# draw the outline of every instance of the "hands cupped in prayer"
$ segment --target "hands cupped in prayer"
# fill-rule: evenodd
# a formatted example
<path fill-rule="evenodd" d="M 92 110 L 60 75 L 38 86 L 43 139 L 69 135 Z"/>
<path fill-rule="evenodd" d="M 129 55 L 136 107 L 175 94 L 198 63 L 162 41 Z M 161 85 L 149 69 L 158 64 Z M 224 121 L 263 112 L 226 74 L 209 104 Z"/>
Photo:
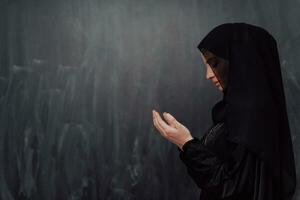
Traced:
<path fill-rule="evenodd" d="M 182 150 L 182 147 L 184 143 L 192 139 L 194 139 L 193 138 L 189 130 L 183 125 L 179 122 L 170 114 L 166 112 L 163 113 L 163 116 L 166 121 L 166 122 L 161 118 L 159 113 L 154 110 L 152 110 L 153 119 L 153 123 L 156 128 L 161 135 L 168 140 L 176 145 Z"/>

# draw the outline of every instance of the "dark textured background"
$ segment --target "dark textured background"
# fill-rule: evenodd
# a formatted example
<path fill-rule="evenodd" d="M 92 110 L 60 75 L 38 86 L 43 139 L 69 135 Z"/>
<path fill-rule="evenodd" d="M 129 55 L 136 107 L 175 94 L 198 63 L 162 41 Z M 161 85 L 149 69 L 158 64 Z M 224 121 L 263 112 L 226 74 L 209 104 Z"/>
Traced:
<path fill-rule="evenodd" d="M 1 0 L 0 8 L 0 195 L 1 200 L 60 200 L 75 199 L 128 200 L 188 200 L 197 199 L 200 191 L 188 176 L 184 165 L 179 159 L 176 146 L 162 138 L 152 125 L 152 109 L 170 112 L 196 136 L 202 136 L 204 130 L 211 125 L 210 110 L 215 102 L 221 98 L 221 92 L 205 79 L 205 69 L 196 46 L 199 42 L 214 26 L 226 22 L 246 22 L 261 26 L 270 31 L 278 41 L 290 123 L 291 127 L 299 182 L 300 169 L 300 130 L 299 121 L 300 109 L 299 105 L 300 49 L 300 0 L 290 0 L 198 0 L 185 1 L 181 0 L 106 0 Z M 300 198 L 300 188 L 298 185 L 298 194 L 295 200 Z"/>

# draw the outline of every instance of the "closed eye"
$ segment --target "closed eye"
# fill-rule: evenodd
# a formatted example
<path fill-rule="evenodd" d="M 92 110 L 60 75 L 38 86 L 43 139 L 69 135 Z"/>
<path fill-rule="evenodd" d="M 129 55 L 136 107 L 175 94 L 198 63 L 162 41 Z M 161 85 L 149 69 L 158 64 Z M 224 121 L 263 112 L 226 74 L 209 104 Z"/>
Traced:
<path fill-rule="evenodd" d="M 211 67 L 215 67 L 218 63 L 218 60 L 214 58 L 211 58 L 207 60 L 207 65 L 208 63 Z"/>

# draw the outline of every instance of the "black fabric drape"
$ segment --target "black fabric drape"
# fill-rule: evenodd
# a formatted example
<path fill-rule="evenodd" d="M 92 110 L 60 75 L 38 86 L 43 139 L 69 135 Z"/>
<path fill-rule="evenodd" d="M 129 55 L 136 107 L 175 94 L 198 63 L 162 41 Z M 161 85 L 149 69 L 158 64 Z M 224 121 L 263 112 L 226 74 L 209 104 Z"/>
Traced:
<path fill-rule="evenodd" d="M 273 184 L 274 180 L 271 173 L 266 164 L 254 153 L 242 145 L 231 142 L 226 139 L 228 132 L 224 125 L 224 113 L 225 106 L 224 101 L 217 102 L 212 110 L 212 116 L 213 124 L 204 134 L 202 138 L 195 137 L 187 142 L 183 146 L 183 152 L 180 148 L 176 148 L 180 151 L 179 157 L 183 161 L 187 168 L 187 172 L 201 190 L 201 193 L 199 197 L 200 200 L 248 200 L 280 200 L 278 190 Z"/>
<path fill-rule="evenodd" d="M 224 93 L 222 103 L 224 107 L 224 123 L 228 133 L 226 137 L 227 141 L 237 145 L 240 148 L 244 148 L 246 153 L 240 159 L 251 159 L 255 165 L 270 171 L 272 179 L 267 179 L 270 183 L 265 186 L 273 189 L 265 188 L 265 192 L 278 192 L 278 198 L 284 200 L 290 200 L 295 192 L 296 182 L 296 174 L 293 150 L 287 113 L 278 52 L 276 41 L 265 29 L 252 25 L 244 23 L 227 23 L 218 26 L 208 33 L 198 46 L 199 50 L 203 53 L 218 79 L 224 89 Z M 194 141 L 190 141 L 186 146 L 187 149 L 193 149 L 187 147 L 198 143 Z M 251 182 L 250 172 L 244 179 Z M 254 176 L 259 176 L 263 174 L 251 174 Z M 248 168 L 246 163 L 243 169 Z"/>

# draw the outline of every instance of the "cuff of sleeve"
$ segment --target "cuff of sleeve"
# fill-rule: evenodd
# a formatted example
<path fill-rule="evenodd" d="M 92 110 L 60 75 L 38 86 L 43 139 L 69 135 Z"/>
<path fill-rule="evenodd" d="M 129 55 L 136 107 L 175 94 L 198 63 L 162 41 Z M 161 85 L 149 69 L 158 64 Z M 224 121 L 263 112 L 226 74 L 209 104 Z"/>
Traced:
<path fill-rule="evenodd" d="M 177 149 L 179 152 L 183 152 L 182 151 L 177 145 Z"/>
<path fill-rule="evenodd" d="M 192 137 L 194 138 L 190 140 L 185 143 L 184 144 L 182 147 L 182 149 L 180 149 L 177 145 L 177 150 L 180 152 L 186 151 L 185 150 L 190 143 L 195 143 L 195 140 L 200 140 L 196 137 Z"/>
<path fill-rule="evenodd" d="M 184 145 L 182 147 L 183 151 L 187 151 L 185 150 L 188 149 L 189 146 L 193 144 L 199 143 L 200 142 L 199 138 L 195 137 L 192 137 L 194 138 L 184 143 Z"/>

